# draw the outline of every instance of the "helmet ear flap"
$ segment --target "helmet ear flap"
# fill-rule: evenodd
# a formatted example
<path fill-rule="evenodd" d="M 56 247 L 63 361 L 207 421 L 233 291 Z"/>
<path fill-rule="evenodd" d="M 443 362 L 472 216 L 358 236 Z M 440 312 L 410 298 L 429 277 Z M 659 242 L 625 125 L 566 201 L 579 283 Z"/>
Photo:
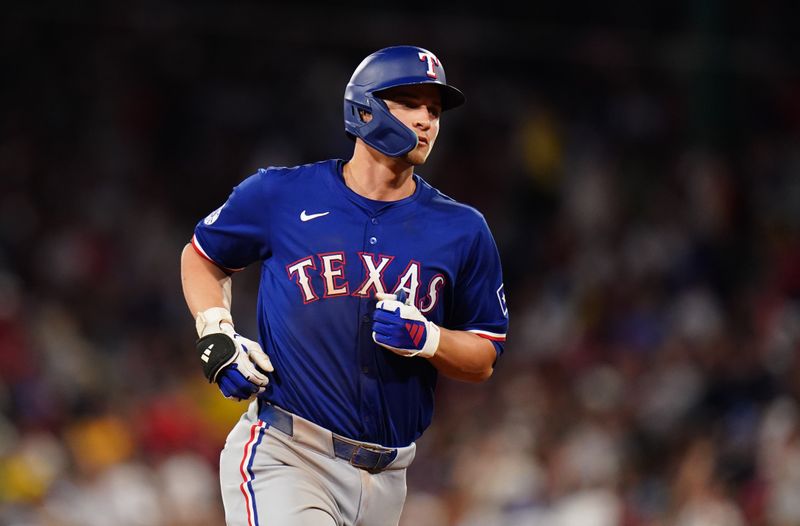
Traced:
<path fill-rule="evenodd" d="M 369 94 L 367 98 L 371 109 L 362 108 L 345 100 L 345 114 L 350 110 L 352 119 L 347 129 L 352 135 L 360 138 L 369 146 L 390 157 L 399 157 L 414 149 L 417 145 L 418 139 L 415 133 L 395 117 L 391 113 L 385 103 L 381 99 Z M 359 112 L 369 112 L 373 117 L 366 123 Z"/>

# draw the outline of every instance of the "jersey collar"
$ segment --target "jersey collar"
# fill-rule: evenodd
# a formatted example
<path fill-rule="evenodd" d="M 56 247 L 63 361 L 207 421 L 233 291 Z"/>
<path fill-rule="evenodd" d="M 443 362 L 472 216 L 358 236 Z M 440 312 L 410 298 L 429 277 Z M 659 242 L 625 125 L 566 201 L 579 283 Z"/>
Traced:
<path fill-rule="evenodd" d="M 406 206 L 417 201 L 423 194 L 424 181 L 416 173 L 412 175 L 416 184 L 415 189 L 413 194 L 400 200 L 394 201 L 378 201 L 367 198 L 358 194 L 348 187 L 345 183 L 342 170 L 345 161 L 342 159 L 335 159 L 331 161 L 331 172 L 334 186 L 346 196 L 350 201 L 354 203 L 360 208 L 371 214 L 377 214 L 389 209 L 394 209 Z"/>

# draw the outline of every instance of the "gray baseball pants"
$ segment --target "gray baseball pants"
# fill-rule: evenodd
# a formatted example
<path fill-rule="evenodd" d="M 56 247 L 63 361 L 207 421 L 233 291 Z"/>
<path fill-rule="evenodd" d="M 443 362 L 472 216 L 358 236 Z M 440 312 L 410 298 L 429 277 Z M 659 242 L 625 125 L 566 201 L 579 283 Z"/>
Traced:
<path fill-rule="evenodd" d="M 380 471 L 362 469 L 339 457 L 341 440 L 334 446 L 334 436 L 330 431 L 297 416 L 284 413 L 291 422 L 290 426 L 270 424 L 259 418 L 259 401 L 254 400 L 229 434 L 220 457 L 220 480 L 227 526 L 378 526 L 398 524 L 406 495 L 406 470 L 415 456 L 415 444 L 396 449 L 396 456 L 392 453 L 393 460 Z"/>

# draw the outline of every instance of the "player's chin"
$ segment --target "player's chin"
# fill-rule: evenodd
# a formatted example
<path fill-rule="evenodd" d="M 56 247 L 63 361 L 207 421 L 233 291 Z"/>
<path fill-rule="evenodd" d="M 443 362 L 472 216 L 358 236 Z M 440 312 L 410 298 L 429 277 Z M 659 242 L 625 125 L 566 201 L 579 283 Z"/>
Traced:
<path fill-rule="evenodd" d="M 429 148 L 419 146 L 405 155 L 405 159 L 408 164 L 415 166 L 423 165 L 426 162 L 430 152 Z"/>

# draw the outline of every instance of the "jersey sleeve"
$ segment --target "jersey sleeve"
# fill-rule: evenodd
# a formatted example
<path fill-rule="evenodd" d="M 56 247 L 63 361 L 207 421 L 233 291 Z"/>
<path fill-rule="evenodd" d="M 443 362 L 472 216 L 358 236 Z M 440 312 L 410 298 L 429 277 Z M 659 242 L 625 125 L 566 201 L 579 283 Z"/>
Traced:
<path fill-rule="evenodd" d="M 466 260 L 463 264 L 454 288 L 454 302 L 450 329 L 472 332 L 493 342 L 498 354 L 502 353 L 508 327 L 508 312 L 504 289 L 500 257 L 493 237 L 486 222 L 482 218 L 482 226 L 476 234 Z"/>
<path fill-rule="evenodd" d="M 202 256 L 228 272 L 235 272 L 243 269 L 255 261 L 266 259 L 270 252 L 269 229 L 269 218 L 265 187 L 267 170 L 260 170 L 236 186 L 224 204 L 197 223 L 192 240 L 193 247 Z"/>

